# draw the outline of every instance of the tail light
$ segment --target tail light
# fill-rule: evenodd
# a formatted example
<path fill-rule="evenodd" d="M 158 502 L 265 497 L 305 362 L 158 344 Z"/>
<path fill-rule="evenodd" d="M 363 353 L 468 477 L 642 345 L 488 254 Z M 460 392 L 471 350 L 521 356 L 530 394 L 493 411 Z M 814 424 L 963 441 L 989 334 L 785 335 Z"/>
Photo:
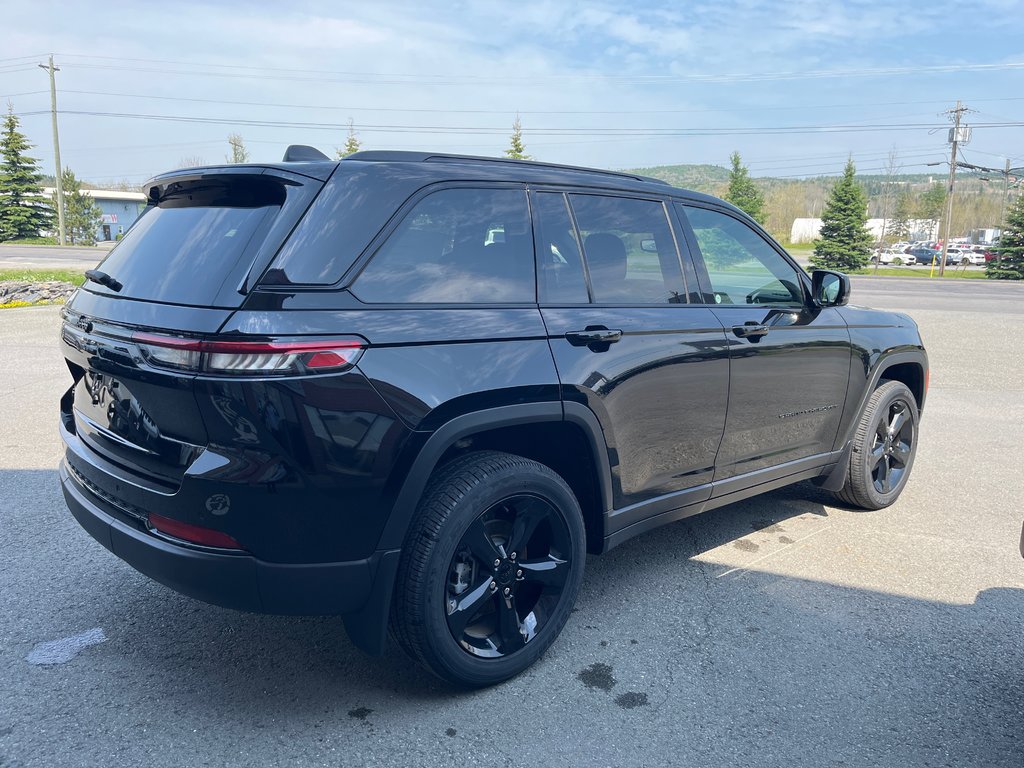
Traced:
<path fill-rule="evenodd" d="M 132 338 L 148 362 L 159 367 L 221 375 L 291 375 L 341 372 L 355 365 L 366 346 L 365 341 L 354 337 L 314 340 L 237 341 L 229 340 L 199 340 L 145 333 L 134 333 Z"/>

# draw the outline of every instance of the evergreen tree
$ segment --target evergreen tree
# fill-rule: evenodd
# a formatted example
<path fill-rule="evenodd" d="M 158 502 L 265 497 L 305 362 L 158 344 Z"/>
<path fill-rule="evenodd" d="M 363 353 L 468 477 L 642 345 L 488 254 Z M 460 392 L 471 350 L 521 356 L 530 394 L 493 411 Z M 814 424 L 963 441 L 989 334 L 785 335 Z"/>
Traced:
<path fill-rule="evenodd" d="M 741 155 L 735 150 L 730 157 L 732 166 L 729 179 L 728 190 L 725 196 L 726 200 L 742 210 L 758 222 L 763 224 L 765 219 L 764 206 L 764 196 L 749 176 L 748 170 L 741 162 Z"/>
<path fill-rule="evenodd" d="M 913 197 L 909 188 L 905 185 L 898 194 L 893 214 L 889 223 L 889 233 L 894 240 L 899 241 L 909 236 L 911 218 L 913 211 Z"/>
<path fill-rule="evenodd" d="M 41 231 L 53 225 L 53 212 L 42 193 L 42 177 L 38 169 L 38 161 L 25 154 L 31 147 L 26 138 L 18 129 L 19 120 L 13 113 L 13 107 L 9 104 L 8 114 L 4 119 L 3 133 L 0 137 L 0 225 L 0 241 L 36 237 L 40 236 Z"/>
<path fill-rule="evenodd" d="M 815 242 L 815 249 L 811 261 L 813 266 L 849 272 L 863 269 L 869 262 L 871 245 L 873 238 L 866 226 L 867 218 L 867 201 L 864 191 L 855 180 L 855 166 L 851 157 L 847 163 L 842 177 L 833 187 L 822 216 L 821 238 Z"/>
<path fill-rule="evenodd" d="M 344 147 L 336 150 L 337 158 L 342 159 L 360 151 L 361 147 L 361 143 L 357 137 L 353 122 L 350 118 L 349 123 L 347 139 Z"/>
<path fill-rule="evenodd" d="M 1024 279 L 1024 194 L 1021 194 L 1008 211 L 1000 238 L 996 258 L 986 264 L 986 277 L 996 279 L 1020 280 Z"/>
<path fill-rule="evenodd" d="M 226 158 L 227 162 L 234 164 L 239 164 L 248 162 L 250 156 L 248 151 L 244 145 L 243 139 L 240 134 L 233 133 L 228 135 L 228 141 L 231 151 L 231 155 Z"/>
<path fill-rule="evenodd" d="M 70 168 L 66 168 L 62 175 L 62 187 L 65 205 L 65 235 L 70 244 L 90 246 L 95 245 L 97 231 L 102 223 L 102 210 L 92 197 L 82 192 L 81 185 Z M 56 191 L 52 197 L 54 206 L 57 204 Z"/>
<path fill-rule="evenodd" d="M 526 153 L 522 138 L 521 121 L 517 113 L 513 126 L 513 131 L 511 136 L 509 149 L 505 150 L 505 154 L 508 158 L 526 160 L 532 158 Z"/>

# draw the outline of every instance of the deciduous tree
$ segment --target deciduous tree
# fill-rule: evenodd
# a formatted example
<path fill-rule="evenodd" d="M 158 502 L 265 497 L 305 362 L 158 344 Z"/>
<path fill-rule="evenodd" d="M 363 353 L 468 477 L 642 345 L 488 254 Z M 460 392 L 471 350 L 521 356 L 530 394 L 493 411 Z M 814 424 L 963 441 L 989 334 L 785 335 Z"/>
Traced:
<path fill-rule="evenodd" d="M 82 191 L 81 184 L 69 167 L 62 173 L 62 186 L 65 208 L 65 235 L 71 245 L 80 245 L 91 246 L 96 244 L 96 233 L 102 222 L 102 210 L 93 198 Z M 57 202 L 56 191 L 53 195 L 53 205 Z"/>
<path fill-rule="evenodd" d="M 228 142 L 232 153 L 226 158 L 229 163 L 236 164 L 245 163 L 249 161 L 250 155 L 244 144 L 242 136 L 236 133 L 233 133 L 228 136 Z"/>

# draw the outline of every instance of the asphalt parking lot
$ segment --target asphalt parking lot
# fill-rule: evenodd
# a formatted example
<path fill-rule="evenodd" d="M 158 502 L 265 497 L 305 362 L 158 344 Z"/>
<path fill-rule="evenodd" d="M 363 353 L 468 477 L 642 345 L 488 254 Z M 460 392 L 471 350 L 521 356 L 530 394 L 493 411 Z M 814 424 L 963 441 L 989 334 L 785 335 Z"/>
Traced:
<path fill-rule="evenodd" d="M 378 660 L 355 650 L 335 618 L 298 619 L 248 615 L 196 603 L 146 579 L 91 540 L 66 512 L 57 484 L 56 401 L 70 380 L 57 351 L 58 309 L 51 307 L 0 311 L 0 562 L 0 767 L 121 765 L 470 766 L 1007 766 L 1024 766 L 1024 562 L 1018 550 L 1024 503 L 1021 456 L 1024 420 L 1024 285 L 971 281 L 854 278 L 854 303 L 907 311 L 919 322 L 932 361 L 931 385 L 913 477 L 898 503 L 872 514 L 839 508 L 813 486 L 802 484 L 680 522 L 589 560 L 579 606 L 553 649 L 530 671 L 501 687 L 473 693 L 451 692 L 397 652 Z"/>

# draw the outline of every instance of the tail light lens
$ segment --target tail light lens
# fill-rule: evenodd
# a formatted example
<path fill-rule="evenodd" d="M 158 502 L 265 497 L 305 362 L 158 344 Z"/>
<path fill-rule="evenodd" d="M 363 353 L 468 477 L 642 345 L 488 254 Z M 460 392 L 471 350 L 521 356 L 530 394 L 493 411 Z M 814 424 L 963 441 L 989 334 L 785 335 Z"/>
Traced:
<path fill-rule="evenodd" d="M 134 333 L 132 338 L 148 362 L 159 367 L 221 375 L 287 375 L 341 372 L 355 365 L 367 345 L 363 340 L 353 337 L 313 340 L 233 341 L 187 339 L 148 333 Z"/>

